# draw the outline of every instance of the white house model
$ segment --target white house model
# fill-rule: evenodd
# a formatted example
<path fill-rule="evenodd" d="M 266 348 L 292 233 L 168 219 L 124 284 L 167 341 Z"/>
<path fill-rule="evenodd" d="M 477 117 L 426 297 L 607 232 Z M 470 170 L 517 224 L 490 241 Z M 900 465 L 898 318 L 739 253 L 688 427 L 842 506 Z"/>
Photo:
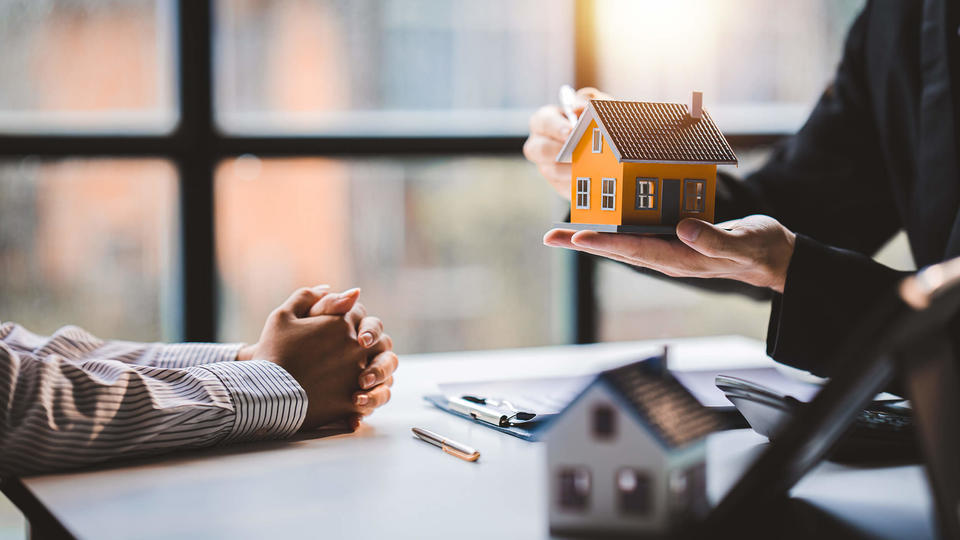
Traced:
<path fill-rule="evenodd" d="M 656 357 L 601 373 L 550 425 L 546 436 L 548 469 L 549 517 L 551 533 L 562 534 L 627 533 L 653 536 L 676 530 L 701 518 L 709 508 L 706 491 L 705 450 L 706 435 L 721 428 L 722 420 L 717 414 L 701 406 L 693 396 L 664 369 L 662 358 Z"/>

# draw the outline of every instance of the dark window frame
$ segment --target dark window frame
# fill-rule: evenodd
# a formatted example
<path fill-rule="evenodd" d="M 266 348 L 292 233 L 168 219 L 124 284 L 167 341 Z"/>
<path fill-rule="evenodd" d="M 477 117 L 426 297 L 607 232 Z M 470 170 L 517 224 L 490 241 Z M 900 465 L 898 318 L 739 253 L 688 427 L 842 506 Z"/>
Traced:
<path fill-rule="evenodd" d="M 608 404 L 599 404 L 593 407 L 590 420 L 591 422 L 590 431 L 595 440 L 606 442 L 612 441 L 617 438 L 618 424 L 618 418 L 616 408 Z"/>
<path fill-rule="evenodd" d="M 177 49 L 176 79 L 179 85 L 179 124 L 167 134 L 132 135 L 72 134 L 22 134 L 0 133 L 0 157 L 11 158 L 34 156 L 45 158 L 160 158 L 173 163 L 179 173 L 180 257 L 180 288 L 177 317 L 181 324 L 179 338 L 186 341 L 213 341 L 217 340 L 218 278 L 215 256 L 214 205 L 214 169 L 220 161 L 249 153 L 262 157 L 316 156 L 331 157 L 376 156 L 394 157 L 443 155 L 520 156 L 526 136 L 459 136 L 455 137 L 375 136 L 371 137 L 234 135 L 220 132 L 216 127 L 213 102 L 213 20 L 214 0 L 177 0 L 174 31 Z M 571 325 L 573 343 L 591 343 L 597 339 L 598 308 L 595 287 L 595 259 L 578 252 L 574 258 L 571 281 L 574 297 Z M 574 16 L 575 84 L 579 87 L 596 85 L 594 0 L 574 0 Z M 731 144 L 750 147 L 771 144 L 782 138 L 782 134 L 760 134 L 727 137 Z"/>
<path fill-rule="evenodd" d="M 614 483 L 616 487 L 618 512 L 623 516 L 638 517 L 651 515 L 654 505 L 654 482 L 649 472 L 635 467 L 621 467 L 615 472 Z M 621 476 L 624 472 L 633 474 L 635 484 L 632 490 L 625 490 L 621 483 Z"/>
<path fill-rule="evenodd" d="M 703 213 L 705 209 L 706 180 L 702 179 L 688 178 L 684 178 L 682 190 L 682 206 L 683 212 L 692 213 Z M 689 208 L 687 202 L 691 195 L 696 204 L 693 208 Z M 698 197 L 695 186 L 701 186 L 703 194 Z M 692 195 L 688 193 L 688 186 L 694 186 L 694 192 Z"/>
<path fill-rule="evenodd" d="M 582 466 L 563 466 L 558 469 L 556 475 L 557 488 L 556 499 L 557 503 L 560 508 L 567 511 L 584 512 L 590 508 L 593 485 L 592 473 L 589 468 Z M 587 485 L 585 494 L 575 493 L 573 494 L 577 500 L 575 502 L 574 497 L 569 497 L 568 489 L 572 489 L 576 492 L 576 477 L 578 473 L 582 473 L 586 475 Z"/>
<path fill-rule="evenodd" d="M 638 177 L 635 178 L 635 210 L 655 210 L 658 208 L 659 186 L 659 178 L 653 177 Z M 650 183 L 651 187 L 651 191 L 647 194 L 640 194 L 640 184 Z M 641 206 L 641 197 L 650 197 L 652 201 L 651 207 Z"/>

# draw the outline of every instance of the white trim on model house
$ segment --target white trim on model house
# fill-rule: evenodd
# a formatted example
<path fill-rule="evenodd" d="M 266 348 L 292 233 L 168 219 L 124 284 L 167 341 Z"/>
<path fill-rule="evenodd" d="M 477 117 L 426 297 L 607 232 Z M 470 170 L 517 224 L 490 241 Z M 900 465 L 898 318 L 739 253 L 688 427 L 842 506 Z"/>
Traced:
<path fill-rule="evenodd" d="M 615 210 L 616 190 L 616 178 L 606 178 L 602 178 L 601 206 L 601 210 L 611 211 Z"/>
<path fill-rule="evenodd" d="M 576 182 L 576 209 L 585 209 L 589 210 L 590 206 L 590 187 L 591 179 L 588 177 L 577 177 Z"/>

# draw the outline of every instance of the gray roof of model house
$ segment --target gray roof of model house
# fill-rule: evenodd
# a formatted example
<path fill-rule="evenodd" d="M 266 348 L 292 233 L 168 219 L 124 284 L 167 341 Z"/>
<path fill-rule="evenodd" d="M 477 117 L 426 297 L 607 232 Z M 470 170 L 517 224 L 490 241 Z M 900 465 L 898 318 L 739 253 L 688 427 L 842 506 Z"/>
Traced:
<path fill-rule="evenodd" d="M 693 395 L 678 381 L 670 375 L 663 373 L 661 357 L 655 357 L 602 372 L 584 391 L 597 384 L 603 384 L 618 398 L 621 405 L 656 437 L 662 445 L 669 449 L 680 448 L 724 427 L 723 418 L 714 411 L 701 405 Z"/>

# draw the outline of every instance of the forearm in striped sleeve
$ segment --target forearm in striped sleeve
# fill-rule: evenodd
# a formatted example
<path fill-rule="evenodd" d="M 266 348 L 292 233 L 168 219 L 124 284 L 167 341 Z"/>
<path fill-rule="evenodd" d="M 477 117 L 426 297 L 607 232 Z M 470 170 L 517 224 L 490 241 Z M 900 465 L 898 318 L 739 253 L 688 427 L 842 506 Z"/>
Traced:
<path fill-rule="evenodd" d="M 183 368 L 213 363 L 236 360 L 242 344 L 186 343 L 173 344 L 102 340 L 83 329 L 75 326 L 64 326 L 48 337 L 36 335 L 20 326 L 12 323 L 0 324 L 0 339 L 16 350 L 27 352 L 37 355 L 57 354 L 69 360 L 83 361 L 89 359 L 107 358 L 125 363 L 148 366 Z"/>
<path fill-rule="evenodd" d="M 288 437 L 300 428 L 306 412 L 306 393 L 284 369 L 266 361 L 228 362 L 183 368 L 173 368 L 133 365 L 105 358 L 74 361 L 54 353 L 42 357 L 17 350 L 0 341 L 0 475 L 22 475 L 83 466 L 121 458 L 185 448 L 209 446 L 226 441 Z"/>

